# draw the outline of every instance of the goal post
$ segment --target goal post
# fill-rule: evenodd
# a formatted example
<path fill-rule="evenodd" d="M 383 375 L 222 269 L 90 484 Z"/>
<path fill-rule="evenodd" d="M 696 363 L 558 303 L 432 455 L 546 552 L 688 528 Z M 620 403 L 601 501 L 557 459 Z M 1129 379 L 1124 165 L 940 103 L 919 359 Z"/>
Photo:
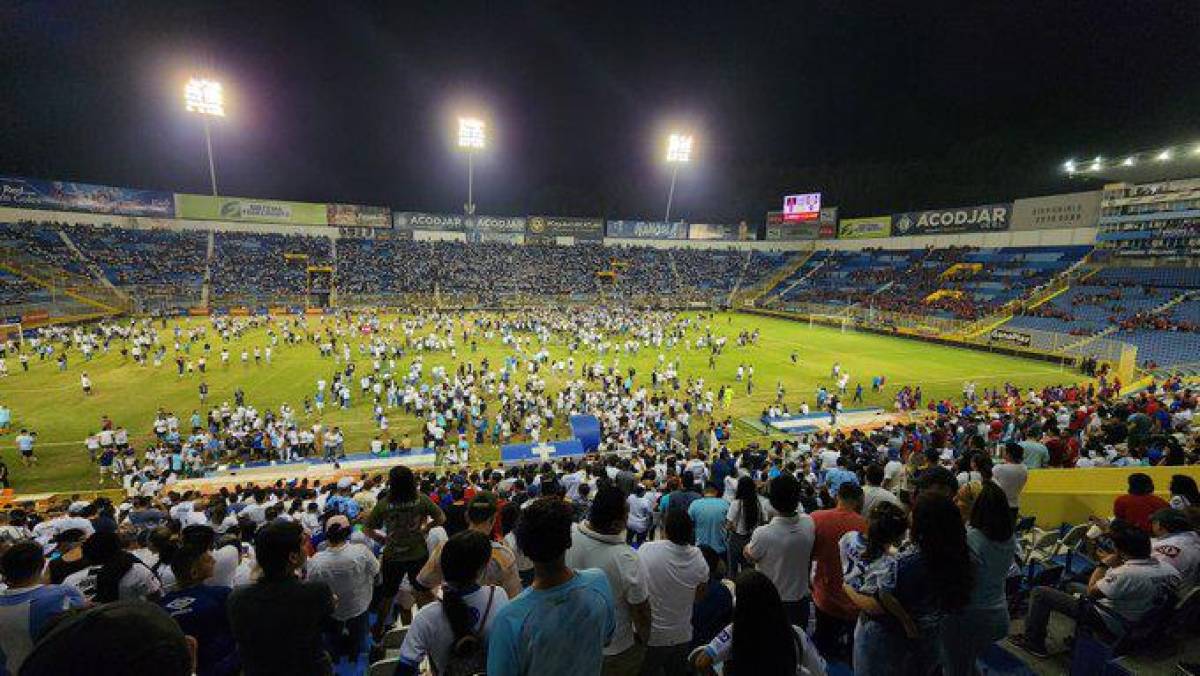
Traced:
<path fill-rule="evenodd" d="M 847 331 L 852 321 L 849 316 L 840 314 L 836 315 L 832 314 L 809 313 L 809 326 L 820 325 L 839 328 L 842 333 Z"/>

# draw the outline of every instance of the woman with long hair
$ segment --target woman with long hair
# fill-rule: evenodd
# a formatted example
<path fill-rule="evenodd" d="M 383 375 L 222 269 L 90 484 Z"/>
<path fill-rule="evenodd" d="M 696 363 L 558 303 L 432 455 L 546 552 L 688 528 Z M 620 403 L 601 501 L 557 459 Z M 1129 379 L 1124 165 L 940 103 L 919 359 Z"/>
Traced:
<path fill-rule="evenodd" d="M 973 503 L 966 532 L 966 540 L 973 568 L 973 584 L 967 605 L 949 617 L 943 628 L 943 671 L 946 676 L 966 676 L 975 673 L 975 661 L 991 644 L 1007 636 L 1010 622 L 1006 592 L 1008 574 L 1016 557 L 1017 548 L 1013 523 L 1004 491 L 991 481 L 983 483 Z"/>
<path fill-rule="evenodd" d="M 432 594 L 416 579 L 430 556 L 425 536 L 429 529 L 445 523 L 445 514 L 428 496 L 418 492 L 416 477 L 411 469 L 403 465 L 397 465 L 390 470 L 388 491 L 385 498 L 381 498 L 366 519 L 367 534 L 373 539 L 384 544 L 381 559 L 381 583 L 376 601 L 378 613 L 373 631 L 376 639 L 381 639 L 391 618 L 393 602 L 403 579 L 408 577 L 417 601 L 420 606 L 432 600 Z M 386 536 L 381 532 L 380 528 L 386 529 Z"/>
<path fill-rule="evenodd" d="M 856 674 L 925 674 L 932 671 L 941 659 L 942 626 L 947 615 L 963 609 L 968 603 L 973 586 L 973 569 L 960 512 L 951 499 L 939 493 L 926 492 L 919 497 L 911 513 L 910 546 L 896 558 L 894 579 L 881 581 L 879 590 L 872 595 L 862 594 L 847 585 L 843 588 L 851 600 L 862 610 L 854 636 L 853 666 Z"/>
<path fill-rule="evenodd" d="M 723 675 L 728 676 L 820 676 L 825 674 L 825 662 L 802 628 L 790 625 L 779 592 L 766 574 L 747 568 L 736 577 L 733 621 L 709 643 L 694 650 L 690 657 L 691 665 L 702 674 L 714 674 L 714 665 L 724 663 Z"/>
<path fill-rule="evenodd" d="M 481 671 L 486 667 L 486 643 L 493 619 L 508 602 L 508 596 L 501 587 L 480 585 L 479 580 L 492 555 L 492 546 L 488 536 L 476 530 L 466 530 L 452 536 L 440 550 L 440 564 L 443 577 L 442 598 L 424 607 L 415 615 L 402 645 L 397 676 L 414 676 L 419 673 L 421 663 L 427 656 L 435 674 L 445 673 L 452 662 L 456 670 L 464 666 Z"/>
<path fill-rule="evenodd" d="M 737 481 L 734 499 L 731 503 L 727 513 L 728 546 L 727 550 L 729 574 L 734 577 L 742 567 L 746 565 L 744 550 L 755 528 L 765 523 L 766 510 L 762 499 L 758 493 L 755 481 L 750 476 L 742 476 Z"/>

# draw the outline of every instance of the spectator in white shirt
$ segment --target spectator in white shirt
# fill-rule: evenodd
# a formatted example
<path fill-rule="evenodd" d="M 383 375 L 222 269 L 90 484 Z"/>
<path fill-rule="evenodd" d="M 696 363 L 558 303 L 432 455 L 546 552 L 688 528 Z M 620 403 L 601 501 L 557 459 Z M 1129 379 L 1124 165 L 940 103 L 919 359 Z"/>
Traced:
<path fill-rule="evenodd" d="M 803 627 L 807 624 L 809 605 L 809 583 L 812 552 L 815 540 L 815 525 L 812 517 L 798 512 L 801 491 L 799 481 L 786 472 L 772 479 L 769 485 L 769 503 L 777 514 L 766 524 L 755 529 L 744 551 L 746 558 L 770 579 L 778 590 L 791 624 Z"/>
<path fill-rule="evenodd" d="M 615 604 L 616 629 L 610 643 L 604 649 L 604 675 L 609 676 L 624 675 L 633 676 L 637 674 L 642 662 L 645 643 L 650 634 L 651 612 L 646 574 L 640 564 L 638 555 L 625 541 L 624 534 L 626 527 L 628 507 L 623 493 L 615 487 L 607 486 L 600 489 L 593 500 L 587 520 L 572 528 L 572 547 L 566 551 L 566 565 L 575 569 L 597 568 L 603 571 L 608 580 Z M 635 640 L 635 631 L 642 640 Z"/>
<path fill-rule="evenodd" d="M 1161 562 L 1169 564 L 1179 572 L 1181 579 L 1178 590 L 1180 596 L 1185 595 L 1200 582 L 1200 536 L 1184 512 L 1173 509 L 1163 509 L 1153 514 L 1150 519 L 1153 536 L 1151 543 L 1153 557 Z"/>
<path fill-rule="evenodd" d="M 1024 456 L 1024 449 L 1021 445 L 1014 442 L 1010 442 L 1005 445 L 1004 462 L 993 467 L 992 474 L 992 480 L 1003 489 L 1008 499 L 1009 506 L 1015 522 L 1018 513 L 1020 495 L 1023 490 L 1028 479 L 1028 469 L 1023 462 Z"/>
<path fill-rule="evenodd" d="M 323 581 L 329 586 L 335 597 L 334 621 L 325 629 L 326 639 L 335 662 L 341 656 L 353 661 L 367 633 L 369 622 L 369 609 L 376 577 L 380 570 L 380 565 L 374 554 L 365 545 L 348 542 L 353 530 L 346 516 L 338 514 L 331 517 L 326 521 L 324 530 L 328 546 L 310 559 L 307 564 L 307 578 L 311 581 Z"/>
<path fill-rule="evenodd" d="M 889 502 L 903 508 L 904 506 L 897 496 L 889 490 L 883 487 L 884 477 L 884 468 L 876 463 L 867 467 L 864 472 L 866 484 L 863 490 L 863 505 L 861 513 L 864 517 L 869 515 L 873 507 L 880 502 Z"/>
<path fill-rule="evenodd" d="M 699 548 L 695 546 L 694 523 L 684 510 L 672 509 L 667 511 L 664 523 L 667 539 L 648 542 L 639 549 L 638 554 L 645 571 L 650 594 L 651 616 L 651 629 L 641 674 L 648 676 L 684 674 L 689 645 L 692 638 L 692 605 L 706 594 L 709 569 Z"/>
<path fill-rule="evenodd" d="M 486 656 L 488 639 L 495 617 L 508 603 L 508 597 L 502 588 L 494 586 L 479 586 L 478 581 L 492 555 L 489 537 L 477 531 L 465 530 L 450 538 L 440 550 L 440 564 L 444 579 L 441 599 L 421 608 L 415 616 L 402 645 L 397 676 L 417 676 L 422 660 L 428 658 L 435 673 L 445 673 L 452 659 L 470 661 L 473 655 Z"/>
<path fill-rule="evenodd" d="M 96 603 L 107 603 L 119 600 L 144 600 L 155 601 L 161 596 L 162 586 L 159 580 L 150 569 L 135 556 L 121 548 L 118 535 L 113 532 L 95 532 L 82 544 L 83 555 L 91 565 L 67 577 L 63 584 L 77 587 L 85 598 Z"/>

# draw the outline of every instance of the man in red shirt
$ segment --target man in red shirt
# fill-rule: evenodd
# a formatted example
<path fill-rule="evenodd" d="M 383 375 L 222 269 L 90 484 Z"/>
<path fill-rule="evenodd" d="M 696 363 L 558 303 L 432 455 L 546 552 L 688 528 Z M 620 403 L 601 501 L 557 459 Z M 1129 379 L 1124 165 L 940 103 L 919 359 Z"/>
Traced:
<path fill-rule="evenodd" d="M 1154 484 L 1152 478 L 1148 475 L 1140 472 L 1129 475 L 1128 480 L 1128 493 L 1117 497 L 1114 502 L 1114 516 L 1134 525 L 1144 532 L 1151 533 L 1150 516 L 1159 510 L 1169 508 L 1168 503 L 1160 497 L 1154 494 Z"/>
<path fill-rule="evenodd" d="M 860 513 L 863 501 L 863 489 L 853 482 L 844 482 L 839 486 L 836 508 L 814 512 L 812 516 L 815 526 L 815 539 L 811 557 L 815 564 L 811 587 L 813 600 L 816 607 L 816 631 L 814 639 L 822 655 L 829 659 L 849 660 L 853 632 L 859 609 L 845 595 L 839 546 L 841 537 L 851 531 L 863 532 L 867 531 L 867 523 Z"/>

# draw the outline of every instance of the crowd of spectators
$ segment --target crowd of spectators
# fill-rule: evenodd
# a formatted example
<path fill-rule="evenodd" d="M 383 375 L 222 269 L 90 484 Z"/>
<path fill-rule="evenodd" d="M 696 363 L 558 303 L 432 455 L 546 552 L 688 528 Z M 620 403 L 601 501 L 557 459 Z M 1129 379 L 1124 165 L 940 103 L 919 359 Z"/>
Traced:
<path fill-rule="evenodd" d="M 329 673 L 335 661 L 356 659 L 368 644 L 401 675 L 430 666 L 445 674 L 468 666 L 496 674 L 587 673 L 678 673 L 690 666 L 707 674 L 718 663 L 779 673 L 824 674 L 832 661 L 852 664 L 856 673 L 970 673 L 977 657 L 1010 634 L 1012 577 L 1020 575 L 1021 545 L 1014 528 L 1027 476 L 1045 467 L 1195 463 L 1200 447 L 1192 426 L 1196 394 L 1172 381 L 1132 397 L 1071 386 L 1024 392 L 1005 386 L 959 402 L 937 401 L 923 419 L 869 430 L 824 431 L 766 447 L 742 443 L 665 431 L 630 446 L 610 433 L 596 455 L 538 464 L 424 471 L 396 465 L 387 476 L 349 472 L 328 481 L 297 479 L 228 485 L 203 493 L 173 484 L 135 493 L 122 502 L 66 500 L 42 511 L 23 504 L 0 514 L 0 570 L 7 586 L 0 615 L 0 644 L 9 674 L 68 673 L 103 654 L 106 673 L 128 673 L 152 663 L 161 674 Z M 1082 588 L 1086 596 L 1125 621 L 1139 621 L 1164 594 L 1177 599 L 1200 582 L 1200 493 L 1185 474 L 1171 480 L 1169 500 L 1158 499 L 1147 475 L 1135 473 L 1102 522 L 1099 564 Z M 1035 655 L 1046 655 L 1051 611 L 1102 630 L 1106 625 L 1056 587 L 1037 587 L 1029 598 L 1024 631 L 1012 641 Z M 381 648 L 396 619 L 408 627 L 394 655 Z M 144 633 L 113 653 L 112 639 L 130 630 Z"/>
<path fill-rule="evenodd" d="M 211 268 L 212 290 L 217 297 L 226 295 L 258 298 L 264 301 L 282 296 L 303 294 L 307 286 L 307 266 L 333 266 L 333 251 L 330 237 L 318 235 L 309 236 L 268 233 L 247 233 L 218 231 L 215 238 L 213 259 Z"/>

